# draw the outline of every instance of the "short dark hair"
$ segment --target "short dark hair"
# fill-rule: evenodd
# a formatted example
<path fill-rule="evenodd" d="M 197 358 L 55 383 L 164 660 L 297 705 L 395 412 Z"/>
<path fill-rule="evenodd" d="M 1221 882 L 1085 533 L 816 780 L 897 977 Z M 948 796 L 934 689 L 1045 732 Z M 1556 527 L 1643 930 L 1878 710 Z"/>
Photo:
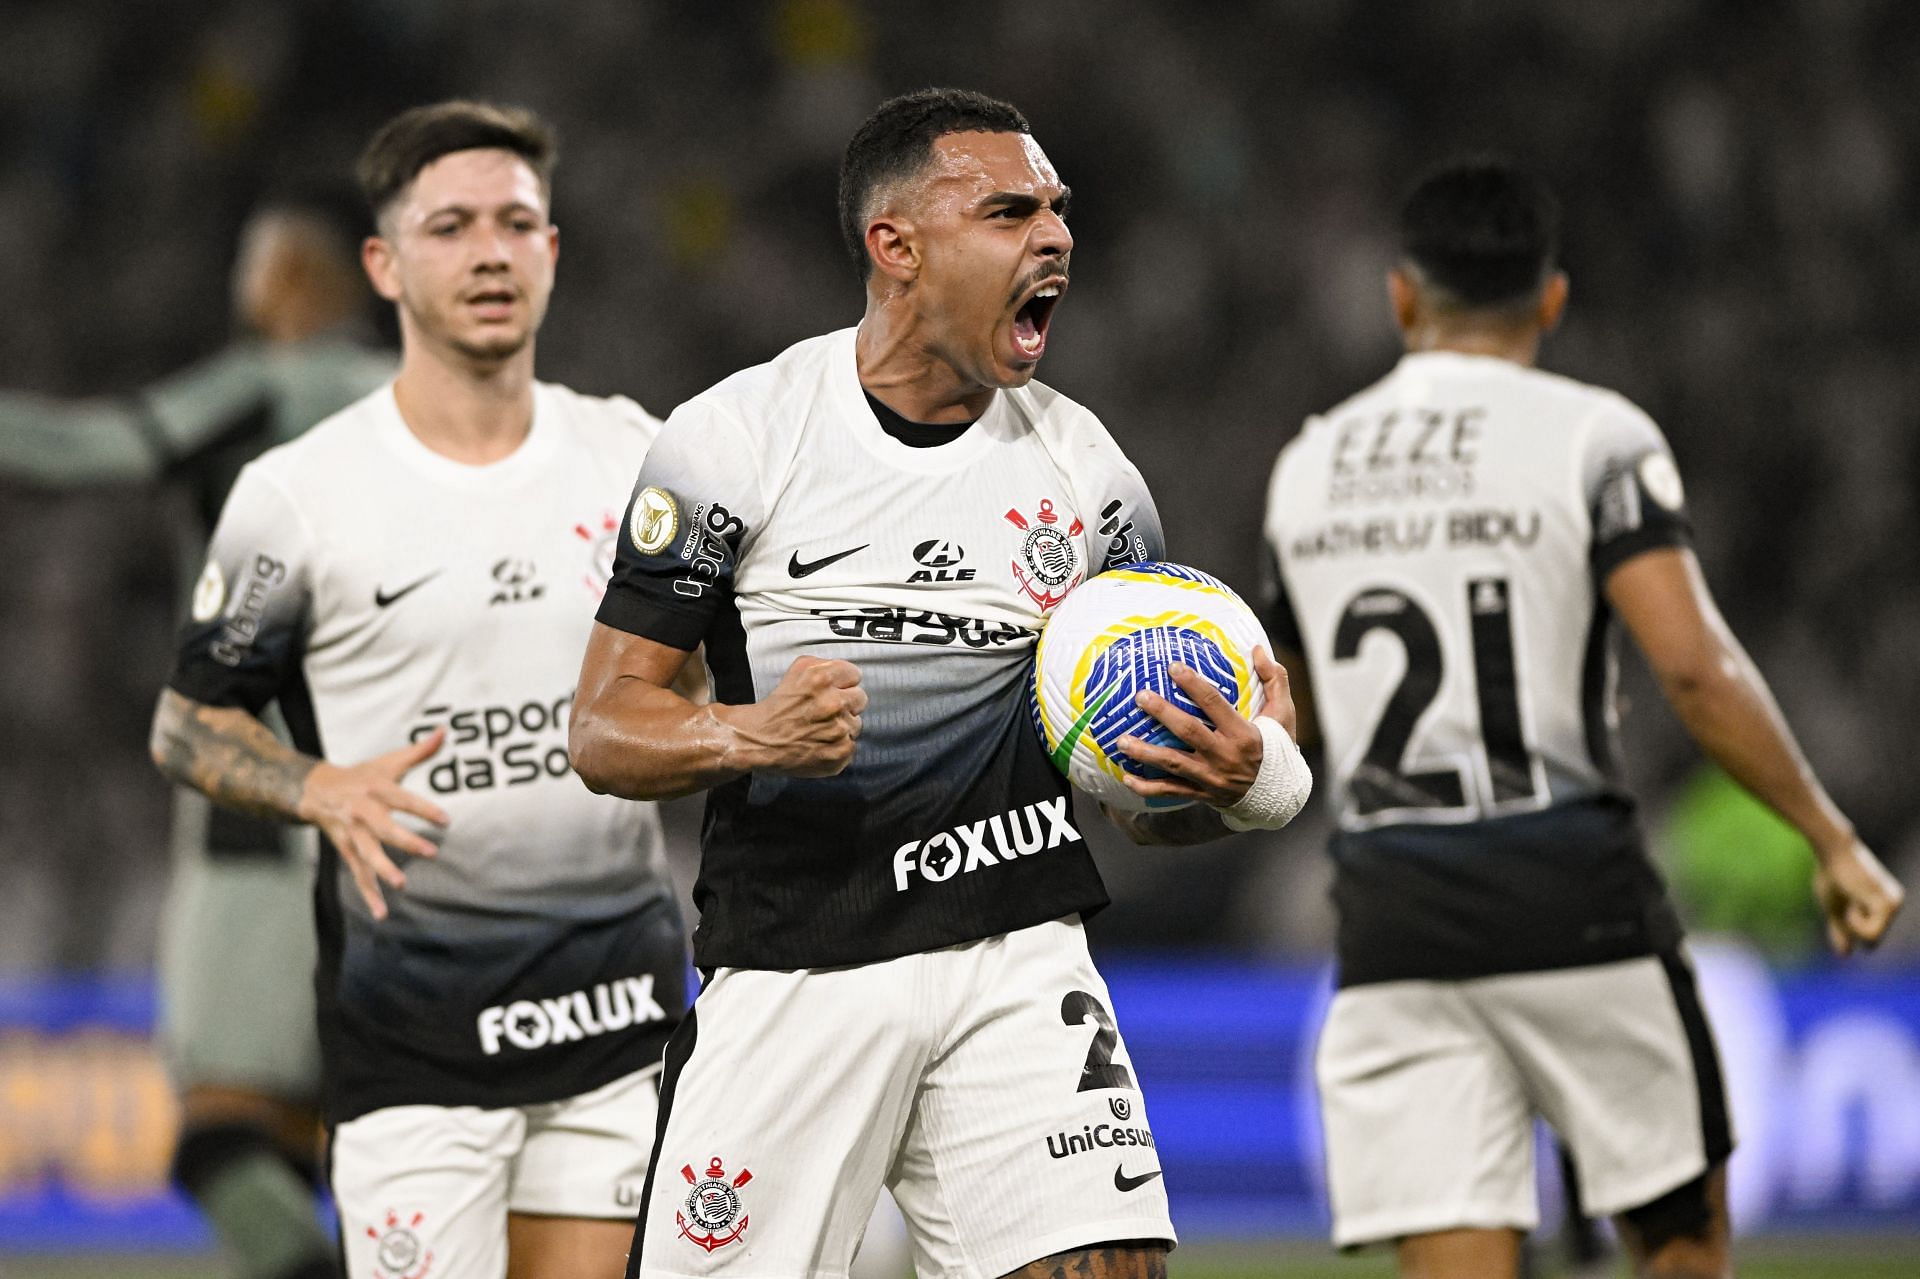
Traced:
<path fill-rule="evenodd" d="M 1545 182 L 1499 159 L 1477 158 L 1444 165 L 1421 180 L 1403 205 L 1400 221 L 1401 249 L 1425 278 L 1463 307 L 1494 308 L 1535 295 L 1558 260 L 1561 210 Z"/>
<path fill-rule="evenodd" d="M 356 170 L 359 186 L 376 221 L 423 169 L 446 154 L 473 149 L 504 149 L 519 155 L 537 175 L 544 191 L 550 191 L 551 177 L 557 154 L 557 141 L 551 128 L 530 110 L 471 100 L 452 100 L 411 108 L 384 124 L 362 152 Z"/>
<path fill-rule="evenodd" d="M 875 191 L 884 185 L 920 172 L 931 158 L 933 142 L 945 134 L 974 131 L 1031 134 L 1030 124 L 1018 109 L 1007 103 L 967 89 L 929 88 L 891 98 L 875 109 L 850 140 L 840 169 L 838 204 L 842 233 L 861 280 L 869 278 L 872 263 L 865 246 L 867 208 Z"/>

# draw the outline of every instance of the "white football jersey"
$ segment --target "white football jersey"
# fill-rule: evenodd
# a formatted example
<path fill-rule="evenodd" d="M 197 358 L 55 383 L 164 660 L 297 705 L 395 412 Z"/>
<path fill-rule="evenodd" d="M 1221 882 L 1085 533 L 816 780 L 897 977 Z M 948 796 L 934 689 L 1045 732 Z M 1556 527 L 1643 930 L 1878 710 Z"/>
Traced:
<path fill-rule="evenodd" d="M 333 1084 L 364 1070 L 359 1097 L 334 1107 L 335 1118 L 380 1104 L 517 1102 L 514 1067 L 529 1064 L 536 1091 L 570 1079 L 587 1088 L 647 1063 L 604 1044 L 574 1052 L 575 1070 L 545 1057 L 521 1064 L 516 1048 L 545 1048 L 566 1030 L 513 1036 L 486 1035 L 485 1012 L 525 999 L 566 1001 L 652 974 L 678 988 L 684 970 L 655 807 L 590 793 L 571 770 L 565 741 L 578 667 L 613 557 L 629 481 L 660 425 L 630 400 L 588 397 L 556 385 L 536 384 L 531 432 L 514 454 L 487 466 L 464 465 L 429 449 L 408 429 L 387 386 L 245 467 L 230 494 L 194 597 L 171 687 L 200 702 L 258 711 L 277 700 L 297 747 L 345 766 L 445 728 L 445 744 L 401 783 L 435 800 L 450 817 L 434 859 L 400 857 L 408 884 L 385 891 L 390 917 L 373 922 L 341 861 L 328 850 L 320 890 L 324 1043 Z M 405 1069 L 383 1060 L 377 1045 L 337 1050 L 360 1036 L 404 1046 Z M 387 1089 L 411 1071 L 421 1080 L 400 1095 Z M 432 1079 L 424 1066 L 439 1061 L 450 1078 Z"/>
<path fill-rule="evenodd" d="M 1082 579 L 1112 565 L 1161 555 L 1160 522 L 1142 480 L 1093 413 L 1039 383 L 1000 392 L 969 428 L 897 427 L 922 448 L 891 435 L 857 379 L 854 329 L 801 342 L 771 362 L 736 374 L 676 409 L 641 472 L 600 621 L 679 649 L 703 644 L 719 701 L 736 704 L 765 698 L 799 655 L 851 660 L 871 698 L 852 763 L 830 779 L 752 774 L 709 793 L 694 953 L 703 966 L 790 968 L 869 962 L 990 936 L 1105 905 L 1093 860 L 1069 819 L 1067 784 L 1048 759 L 1026 709 L 1032 650 L 1048 612 Z"/>
<path fill-rule="evenodd" d="M 1343 827 L 1464 822 L 1535 810 L 1612 788 L 1612 669 L 1600 583 L 1608 569 L 1638 549 L 1671 543 L 1685 529 L 1681 483 L 1664 440 L 1650 419 L 1619 395 L 1500 359 L 1452 353 L 1409 354 L 1386 379 L 1309 424 L 1283 451 L 1272 476 L 1265 530 L 1308 667 Z"/>
<path fill-rule="evenodd" d="M 1273 476 L 1265 529 L 1280 587 L 1270 633 L 1307 662 L 1339 824 L 1332 846 L 1341 983 L 1470 977 L 1608 962 L 1671 950 L 1681 933 L 1614 765 L 1612 621 L 1602 590 L 1611 570 L 1641 551 L 1687 543 L 1682 486 L 1665 442 L 1651 420 L 1618 395 L 1496 358 L 1439 352 L 1408 355 L 1384 380 L 1307 426 L 1283 451 Z"/>

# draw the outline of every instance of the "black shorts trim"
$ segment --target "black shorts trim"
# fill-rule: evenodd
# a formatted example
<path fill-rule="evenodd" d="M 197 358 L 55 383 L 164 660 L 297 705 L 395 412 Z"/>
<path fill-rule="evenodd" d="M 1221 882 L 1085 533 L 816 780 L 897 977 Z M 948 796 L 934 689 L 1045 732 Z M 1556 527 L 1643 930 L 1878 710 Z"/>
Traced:
<path fill-rule="evenodd" d="M 1718 1166 L 1728 1158 L 1734 1147 L 1723 1077 L 1711 1031 L 1699 999 L 1692 967 L 1684 955 L 1673 949 L 1659 955 L 1688 1041 L 1698 1091 L 1703 1145 L 1708 1170 Z"/>
<path fill-rule="evenodd" d="M 625 1275 L 627 1279 L 639 1279 L 647 1221 L 657 1172 L 679 1077 L 695 1048 L 697 1040 L 697 1000 L 689 1008 L 664 1050 L 658 1097 L 656 1132 L 640 1200 Z"/>

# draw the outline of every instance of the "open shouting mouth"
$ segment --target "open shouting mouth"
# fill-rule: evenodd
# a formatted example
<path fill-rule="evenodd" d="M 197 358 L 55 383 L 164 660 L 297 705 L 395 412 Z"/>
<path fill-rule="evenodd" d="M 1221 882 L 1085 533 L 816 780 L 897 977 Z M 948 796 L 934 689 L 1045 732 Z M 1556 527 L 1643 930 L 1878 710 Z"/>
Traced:
<path fill-rule="evenodd" d="M 1013 318 L 1012 339 L 1017 353 L 1027 361 L 1038 360 L 1044 352 L 1051 315 L 1069 286 L 1065 274 L 1050 274 L 1028 287 L 1018 302 Z"/>

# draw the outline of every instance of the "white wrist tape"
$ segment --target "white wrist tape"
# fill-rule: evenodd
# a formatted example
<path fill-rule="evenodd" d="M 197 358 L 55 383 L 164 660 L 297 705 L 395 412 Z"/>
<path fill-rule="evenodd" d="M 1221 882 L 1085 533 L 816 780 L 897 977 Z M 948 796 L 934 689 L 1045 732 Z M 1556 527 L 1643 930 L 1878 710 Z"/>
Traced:
<path fill-rule="evenodd" d="M 1312 790 L 1312 774 L 1298 746 L 1278 721 L 1260 715 L 1252 721 L 1263 737 L 1263 756 L 1257 776 L 1245 795 L 1232 806 L 1217 809 L 1226 827 L 1237 832 L 1278 829 L 1293 819 L 1304 805 Z"/>

